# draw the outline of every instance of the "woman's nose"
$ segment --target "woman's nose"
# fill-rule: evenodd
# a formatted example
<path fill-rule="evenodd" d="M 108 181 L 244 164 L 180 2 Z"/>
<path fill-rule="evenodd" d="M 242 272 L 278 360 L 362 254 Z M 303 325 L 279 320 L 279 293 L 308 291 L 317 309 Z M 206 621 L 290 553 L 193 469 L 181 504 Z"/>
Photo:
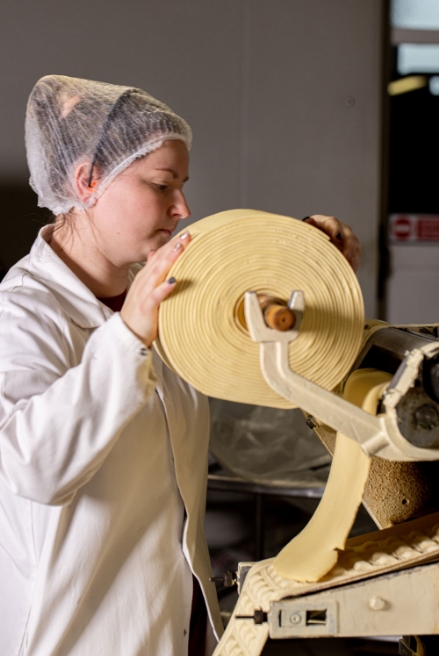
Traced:
<path fill-rule="evenodd" d="M 181 190 L 177 192 L 177 197 L 175 198 L 175 202 L 172 208 L 172 212 L 173 216 L 179 220 L 185 219 L 189 217 L 191 213 L 189 208 L 184 194 Z"/>

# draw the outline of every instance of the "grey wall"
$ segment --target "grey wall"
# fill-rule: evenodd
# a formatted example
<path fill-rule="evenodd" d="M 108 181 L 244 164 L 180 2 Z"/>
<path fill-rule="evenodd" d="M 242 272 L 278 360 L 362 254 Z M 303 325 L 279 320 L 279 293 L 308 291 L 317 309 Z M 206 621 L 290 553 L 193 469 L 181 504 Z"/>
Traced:
<path fill-rule="evenodd" d="M 5 190 L 10 185 L 24 185 L 27 178 L 23 140 L 23 124 L 27 94 L 37 79 L 47 73 L 57 73 L 138 86 L 158 97 L 187 119 L 195 133 L 188 193 L 194 220 L 218 211 L 236 207 L 251 207 L 301 217 L 314 213 L 330 213 L 351 224 L 363 242 L 364 261 L 359 275 L 369 316 L 376 316 L 377 237 L 380 185 L 380 115 L 382 12 L 383 0 L 137 0 L 77 0 L 73 2 L 3 0 L 0 30 L 0 185 Z M 15 223 L 5 224 L 9 215 L 1 219 L 11 233 Z M 13 258 L 12 251 L 4 255 L 3 261 Z"/>

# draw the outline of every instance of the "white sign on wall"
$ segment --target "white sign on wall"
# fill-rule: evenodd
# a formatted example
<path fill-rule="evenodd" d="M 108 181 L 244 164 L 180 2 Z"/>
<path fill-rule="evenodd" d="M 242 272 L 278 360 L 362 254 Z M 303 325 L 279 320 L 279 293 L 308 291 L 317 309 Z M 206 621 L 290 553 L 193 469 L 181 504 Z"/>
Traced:
<path fill-rule="evenodd" d="M 400 243 L 439 242 L 439 215 L 415 214 L 392 214 L 389 218 L 389 240 L 393 243 Z"/>

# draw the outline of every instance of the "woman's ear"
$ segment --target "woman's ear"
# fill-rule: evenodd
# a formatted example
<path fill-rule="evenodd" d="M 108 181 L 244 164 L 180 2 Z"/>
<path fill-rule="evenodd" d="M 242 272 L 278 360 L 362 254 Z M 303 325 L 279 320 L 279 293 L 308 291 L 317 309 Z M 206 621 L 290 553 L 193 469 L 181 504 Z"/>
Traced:
<path fill-rule="evenodd" d="M 85 203 L 95 194 L 98 182 L 97 177 L 96 167 L 94 167 L 92 178 L 90 182 L 90 163 L 85 162 L 80 164 L 79 164 L 75 171 L 74 178 L 74 184 L 79 199 Z"/>

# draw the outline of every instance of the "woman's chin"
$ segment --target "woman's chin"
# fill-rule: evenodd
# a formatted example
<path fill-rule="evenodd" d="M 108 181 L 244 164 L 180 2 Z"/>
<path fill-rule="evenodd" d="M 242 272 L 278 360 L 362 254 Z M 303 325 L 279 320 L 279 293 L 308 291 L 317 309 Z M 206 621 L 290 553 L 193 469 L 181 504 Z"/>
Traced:
<path fill-rule="evenodd" d="M 168 231 L 159 231 L 150 239 L 148 244 L 149 250 L 156 250 L 168 243 L 172 239 L 172 234 Z"/>
<path fill-rule="evenodd" d="M 145 262 L 152 251 L 156 251 L 170 241 L 171 236 L 160 235 L 156 235 L 149 239 L 147 244 L 146 244 L 136 251 L 136 258 L 135 262 Z"/>

